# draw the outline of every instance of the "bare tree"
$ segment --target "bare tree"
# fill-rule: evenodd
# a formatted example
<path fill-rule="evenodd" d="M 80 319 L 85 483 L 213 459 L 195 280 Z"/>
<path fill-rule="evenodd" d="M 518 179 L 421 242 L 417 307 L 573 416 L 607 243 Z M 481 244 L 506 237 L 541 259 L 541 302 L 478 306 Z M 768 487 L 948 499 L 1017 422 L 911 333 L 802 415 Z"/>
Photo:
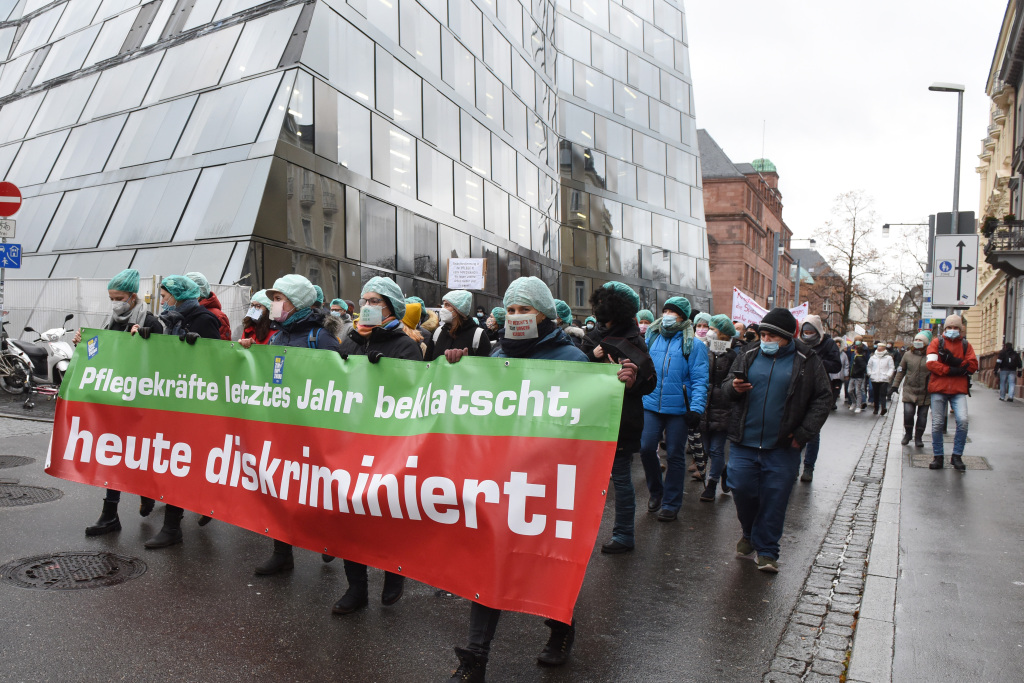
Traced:
<path fill-rule="evenodd" d="M 837 196 L 832 211 L 832 219 L 816 232 L 816 237 L 823 245 L 827 256 L 838 279 L 834 288 L 839 302 L 843 332 L 850 328 L 854 303 L 858 300 L 869 299 L 870 279 L 881 275 L 881 257 L 873 242 L 873 232 L 878 220 L 872 208 L 872 200 L 863 190 L 845 192 Z"/>

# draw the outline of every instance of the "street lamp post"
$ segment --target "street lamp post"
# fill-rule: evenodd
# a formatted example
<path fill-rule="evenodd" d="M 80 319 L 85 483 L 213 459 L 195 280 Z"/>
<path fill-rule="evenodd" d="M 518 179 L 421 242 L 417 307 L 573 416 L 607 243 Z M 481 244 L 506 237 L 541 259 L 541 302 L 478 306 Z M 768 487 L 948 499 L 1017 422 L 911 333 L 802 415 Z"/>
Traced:
<path fill-rule="evenodd" d="M 954 234 L 959 232 L 958 213 L 959 188 L 960 180 L 961 138 L 962 126 L 963 97 L 965 86 L 958 84 L 937 82 L 929 86 L 929 90 L 935 92 L 957 92 L 958 100 L 957 127 L 954 187 L 952 215 L 952 230 Z M 947 315 L 951 314 L 954 309 L 947 309 Z"/>

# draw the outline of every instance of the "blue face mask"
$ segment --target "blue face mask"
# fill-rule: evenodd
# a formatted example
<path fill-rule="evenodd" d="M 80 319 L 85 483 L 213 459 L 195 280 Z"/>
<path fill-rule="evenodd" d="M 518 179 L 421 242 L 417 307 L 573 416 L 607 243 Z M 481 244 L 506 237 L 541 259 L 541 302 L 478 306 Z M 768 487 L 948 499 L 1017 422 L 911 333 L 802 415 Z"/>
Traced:
<path fill-rule="evenodd" d="M 956 329 L 948 329 L 944 331 L 944 336 L 950 339 L 957 339 L 960 335 L 960 331 Z"/>
<path fill-rule="evenodd" d="M 164 312 L 168 311 L 173 309 L 174 308 L 170 305 L 166 303 L 161 303 L 161 311 Z"/>
<path fill-rule="evenodd" d="M 761 351 L 766 355 L 772 356 L 776 354 L 780 347 L 779 342 L 772 342 L 760 341 L 760 347 Z"/>
<path fill-rule="evenodd" d="M 678 316 L 671 314 L 664 314 L 662 320 L 663 325 L 667 326 L 671 326 L 675 324 L 678 320 Z"/>

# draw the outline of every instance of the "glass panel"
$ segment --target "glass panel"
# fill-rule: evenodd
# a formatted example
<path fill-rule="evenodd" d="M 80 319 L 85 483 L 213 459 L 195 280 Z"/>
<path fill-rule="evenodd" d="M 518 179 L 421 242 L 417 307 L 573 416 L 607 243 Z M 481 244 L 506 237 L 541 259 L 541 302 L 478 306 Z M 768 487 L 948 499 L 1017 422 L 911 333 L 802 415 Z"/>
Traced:
<path fill-rule="evenodd" d="M 607 76 L 581 63 L 576 63 L 574 70 L 574 94 L 579 97 L 599 107 L 609 110 L 613 110 L 613 81 Z"/>
<path fill-rule="evenodd" d="M 531 210 L 526 204 L 514 198 L 510 198 L 510 232 L 509 239 L 524 247 L 529 249 L 531 245 Z"/>
<path fill-rule="evenodd" d="M 634 54 L 630 54 L 628 58 L 628 79 L 629 83 L 652 98 L 660 97 L 661 70 L 650 62 Z"/>
<path fill-rule="evenodd" d="M 191 8 L 187 19 L 182 28 L 182 32 L 185 32 L 208 23 L 212 20 L 220 0 L 195 0 Z"/>
<path fill-rule="evenodd" d="M 49 230 L 40 246 L 40 252 L 69 249 L 95 248 L 98 243 L 123 186 L 122 182 L 66 192 L 54 217 Z M 88 277 L 83 272 L 77 277 Z"/>
<path fill-rule="evenodd" d="M 461 160 L 472 168 L 476 172 L 488 178 L 490 170 L 490 135 L 487 129 L 464 111 L 461 114 Z"/>
<path fill-rule="evenodd" d="M 266 76 L 225 87 L 201 95 L 175 153 L 176 158 L 212 150 L 250 143 L 256 139 L 271 101 L 281 80 L 281 74 L 276 73 Z M 309 95 L 313 94 L 310 86 Z"/>
<path fill-rule="evenodd" d="M 223 0 L 221 3 L 214 16 L 214 20 L 220 20 L 268 2 L 268 0 Z"/>
<path fill-rule="evenodd" d="M 175 241 L 246 235 L 251 234 L 267 182 L 271 158 L 262 158 L 220 166 L 204 168 L 194 191 L 175 237 Z"/>
<path fill-rule="evenodd" d="M 355 97 L 370 106 L 374 106 L 374 45 L 372 41 L 323 4 L 318 3 L 308 33 L 301 61 L 325 76 L 340 90 Z"/>
<path fill-rule="evenodd" d="M 20 142 L 0 147 L 0 178 L 7 177 L 7 173 L 20 147 Z"/>
<path fill-rule="evenodd" d="M 614 94 L 615 113 L 625 117 L 629 120 L 645 127 L 649 125 L 648 108 L 648 98 L 627 85 L 616 83 Z"/>
<path fill-rule="evenodd" d="M 130 114 L 116 146 L 106 167 L 107 171 L 170 158 L 197 98 L 192 96 L 145 109 Z"/>
<path fill-rule="evenodd" d="M 237 25 L 207 35 L 168 49 L 144 101 L 149 104 L 185 93 L 215 85 L 219 82 L 238 37 L 242 30 L 242 25 Z"/>
<path fill-rule="evenodd" d="M 559 108 L 562 129 L 566 138 L 585 146 L 594 145 L 594 114 L 582 108 L 564 101 Z"/>
<path fill-rule="evenodd" d="M 74 128 L 60 156 L 49 177 L 51 182 L 58 180 L 102 171 L 105 164 L 127 118 L 127 115 L 119 115 Z"/>
<path fill-rule="evenodd" d="M 535 108 L 536 104 L 536 73 L 531 65 L 517 53 L 513 53 L 513 89 L 524 101 L 526 105 L 531 108 Z"/>
<path fill-rule="evenodd" d="M 478 226 L 483 226 L 483 180 L 459 164 L 454 164 L 454 189 L 455 199 L 454 214 Z"/>
<path fill-rule="evenodd" d="M 423 83 L 423 136 L 450 157 L 460 157 L 460 147 L 459 128 L 451 124 L 460 116 L 458 107 L 429 84 Z"/>
<path fill-rule="evenodd" d="M 58 258 L 57 256 L 27 256 L 23 258 L 21 268 L 18 272 L 20 278 L 48 278 Z M 26 254 L 28 249 L 24 249 Z"/>
<path fill-rule="evenodd" d="M 302 7 L 301 5 L 295 5 L 278 12 L 247 22 L 230 59 L 221 82 L 226 83 L 235 81 L 244 77 L 275 69 L 291 36 Z M 225 0 L 221 7 L 228 4 L 231 0 Z"/>
<path fill-rule="evenodd" d="M 46 93 L 42 92 L 5 104 L 0 111 L 0 144 L 24 138 L 28 129 L 34 118 Z"/>
<path fill-rule="evenodd" d="M 442 37 L 442 59 L 443 79 L 456 90 L 458 94 L 470 103 L 475 103 L 475 66 L 476 62 L 471 52 L 459 43 L 451 35 L 444 33 Z"/>
<path fill-rule="evenodd" d="M 126 183 L 124 190 L 100 243 L 100 248 L 136 244 L 166 242 L 170 241 L 200 172 L 198 169 L 179 173 L 160 175 Z"/>
<path fill-rule="evenodd" d="M 593 66 L 619 81 L 627 81 L 627 53 L 625 49 L 595 34 L 593 38 Z"/>
<path fill-rule="evenodd" d="M 447 0 L 419 0 L 420 4 L 424 6 L 428 10 L 442 23 L 447 24 L 448 18 Z"/>
<path fill-rule="evenodd" d="M 453 213 L 453 161 L 424 143 L 418 142 L 418 198 L 423 201 L 447 213 Z"/>
<path fill-rule="evenodd" d="M 393 108 L 391 113 L 393 120 L 418 137 L 422 134 L 422 108 L 421 79 L 412 71 L 394 59 L 392 84 L 393 90 Z"/>
<path fill-rule="evenodd" d="M 364 197 L 364 219 L 365 223 L 363 244 L 364 248 L 362 259 L 367 264 L 383 268 L 395 269 L 396 265 L 397 240 L 396 221 L 396 210 L 394 206 L 370 197 Z"/>
<path fill-rule="evenodd" d="M 483 59 L 482 46 L 482 12 L 471 2 L 455 1 L 449 6 L 449 27 L 467 48 L 479 59 Z"/>
<path fill-rule="evenodd" d="M 682 26 L 682 13 L 677 9 L 671 6 L 664 0 L 655 0 L 654 7 L 654 15 L 655 19 L 654 24 L 677 40 L 684 41 Z"/>
<path fill-rule="evenodd" d="M 503 112 L 503 89 L 500 82 L 481 62 L 476 62 L 476 100 L 477 106 L 485 115 L 489 119 L 496 122 L 500 128 Z"/>
<path fill-rule="evenodd" d="M 401 46 L 414 56 L 436 75 L 441 76 L 440 24 L 428 12 L 415 2 L 402 4 L 400 17 L 401 29 Z"/>
<path fill-rule="evenodd" d="M 561 17 L 556 26 L 556 43 L 562 52 L 572 58 L 587 64 L 591 64 L 591 32 L 579 24 L 571 20 Z"/>
<path fill-rule="evenodd" d="M 17 26 L 9 26 L 6 28 L 0 29 L 0 62 L 5 61 L 9 58 L 11 49 L 17 30 Z"/>
<path fill-rule="evenodd" d="M 308 151 L 315 150 L 314 77 L 300 70 L 291 89 L 291 93 L 280 134 L 280 139 Z"/>
<path fill-rule="evenodd" d="M 0 73 L 0 96 L 5 96 L 12 93 L 22 77 L 30 61 L 32 54 L 25 54 L 18 58 L 7 62 L 3 67 L 2 75 Z"/>
<path fill-rule="evenodd" d="M 119 54 L 127 36 L 131 30 L 140 10 L 136 9 L 122 14 L 104 23 L 100 33 L 83 65 L 84 68 L 113 57 Z"/>
<path fill-rule="evenodd" d="M 8 173 L 8 178 L 16 179 L 18 186 L 25 187 L 45 182 L 61 149 L 68 137 L 70 130 L 64 130 L 24 142 Z"/>
<path fill-rule="evenodd" d="M 411 220 L 413 232 L 414 252 L 414 274 L 433 279 L 438 279 L 438 227 L 436 223 L 417 215 L 412 215 Z"/>
<path fill-rule="evenodd" d="M 27 134 L 32 136 L 76 123 L 99 77 L 95 74 L 74 80 L 68 83 L 48 90 L 45 98 Z"/>
<path fill-rule="evenodd" d="M 535 207 L 539 206 L 538 168 L 530 162 L 523 155 L 519 154 L 517 166 L 518 184 L 518 193 L 528 204 Z"/>
<path fill-rule="evenodd" d="M 54 278 L 65 277 L 100 278 L 108 278 L 126 268 L 131 260 L 134 253 L 131 249 L 105 252 L 94 252 L 63 255 L 59 257 L 50 277 Z"/>
<path fill-rule="evenodd" d="M 610 10 L 610 32 L 632 46 L 643 49 L 643 21 L 632 13 L 612 3 Z"/>
<path fill-rule="evenodd" d="M 190 272 L 186 265 L 195 248 L 192 244 L 184 246 L 168 246 L 152 249 L 141 249 L 136 252 L 130 267 L 140 271 L 143 276 L 162 276 L 179 273 Z"/>
<path fill-rule="evenodd" d="M 634 145 L 634 156 L 633 161 L 638 165 L 649 171 L 665 174 L 666 169 L 666 144 L 649 136 L 635 131 L 633 137 Z"/>
<path fill-rule="evenodd" d="M 62 197 L 62 193 L 58 192 L 52 194 L 37 196 L 24 199 L 16 219 L 21 228 L 19 238 L 25 253 L 31 253 L 36 251 L 46 232 L 53 216 Z"/>
<path fill-rule="evenodd" d="M 82 120 L 86 121 L 120 111 L 136 107 L 140 104 L 163 55 L 161 51 L 105 70 L 100 74 L 98 82 L 82 114 Z"/>
<path fill-rule="evenodd" d="M 504 93 L 504 128 L 512 137 L 515 145 L 519 148 L 525 148 L 528 144 L 526 129 L 526 108 L 522 102 L 506 89 Z"/>
<path fill-rule="evenodd" d="M 438 235 L 439 264 L 440 268 L 439 280 L 443 282 L 447 281 L 448 259 L 453 258 L 470 258 L 470 236 L 448 226 L 440 225 Z"/>
<path fill-rule="evenodd" d="M 511 44 L 501 35 L 496 26 L 488 22 L 485 26 L 484 39 L 484 61 L 498 77 L 502 82 L 510 86 L 512 82 L 511 75 Z"/>
<path fill-rule="evenodd" d="M 644 35 L 644 51 L 671 68 L 675 65 L 674 48 L 674 42 L 672 38 L 657 30 L 649 26 Z"/>
<path fill-rule="evenodd" d="M 57 25 L 52 37 L 56 39 L 74 32 L 91 24 L 102 0 L 73 0 L 69 2 Z"/>
<path fill-rule="evenodd" d="M 366 0 L 366 16 L 370 23 L 378 28 L 396 43 L 399 43 L 398 18 L 398 3 L 394 0 Z"/>
<path fill-rule="evenodd" d="M 141 0 L 103 0 L 95 19 L 99 21 L 123 12 L 124 10 L 139 4 Z"/>
<path fill-rule="evenodd" d="M 344 95 L 337 93 L 337 155 L 338 163 L 352 171 L 366 177 L 371 177 L 370 111 Z"/>
<path fill-rule="evenodd" d="M 58 6 L 31 19 L 28 23 L 22 36 L 14 50 L 15 56 L 29 52 L 47 43 L 57 24 L 66 5 L 70 3 Z"/>
<path fill-rule="evenodd" d="M 490 183 L 485 183 L 485 230 L 506 238 L 509 238 L 509 198 L 507 194 Z"/>
<path fill-rule="evenodd" d="M 415 139 L 403 131 L 393 126 L 388 126 L 389 130 L 391 187 L 409 195 L 415 196 L 416 190 L 416 152 Z"/>
<path fill-rule="evenodd" d="M 71 35 L 53 44 L 33 82 L 37 85 L 81 68 L 102 25 L 94 25 L 77 33 Z"/>
<path fill-rule="evenodd" d="M 573 12 L 581 16 L 587 21 L 601 28 L 607 32 L 609 28 L 609 4 L 608 0 L 572 0 L 570 5 Z"/>
<path fill-rule="evenodd" d="M 496 136 L 492 136 L 492 167 L 493 179 L 511 193 L 516 193 L 516 154 L 513 149 Z"/>
<path fill-rule="evenodd" d="M 168 1 L 169 2 L 162 2 L 158 11 L 142 43 L 142 47 L 146 47 L 159 41 L 165 27 L 175 8 L 177 3 Z"/>

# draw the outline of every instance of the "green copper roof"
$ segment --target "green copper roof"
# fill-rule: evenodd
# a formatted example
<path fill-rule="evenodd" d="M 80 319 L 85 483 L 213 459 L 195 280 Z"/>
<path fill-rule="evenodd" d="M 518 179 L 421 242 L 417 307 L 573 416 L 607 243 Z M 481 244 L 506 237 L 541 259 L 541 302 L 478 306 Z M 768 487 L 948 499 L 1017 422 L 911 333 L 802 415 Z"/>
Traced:
<path fill-rule="evenodd" d="M 752 165 L 755 170 L 761 173 L 777 173 L 777 170 L 775 166 L 769 159 L 763 158 L 753 160 Z"/>

